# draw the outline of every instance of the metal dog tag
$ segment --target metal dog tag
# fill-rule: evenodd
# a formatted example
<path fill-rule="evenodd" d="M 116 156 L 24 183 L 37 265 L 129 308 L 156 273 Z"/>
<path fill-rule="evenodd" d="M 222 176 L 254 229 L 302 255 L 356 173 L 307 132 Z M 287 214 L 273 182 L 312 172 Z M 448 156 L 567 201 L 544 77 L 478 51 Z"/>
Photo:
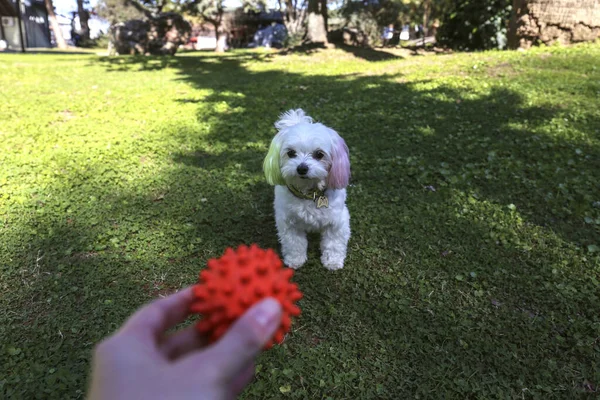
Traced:
<path fill-rule="evenodd" d="M 328 208 L 329 204 L 328 199 L 326 196 L 319 196 L 317 200 L 317 208 L 319 209 L 323 207 Z"/>

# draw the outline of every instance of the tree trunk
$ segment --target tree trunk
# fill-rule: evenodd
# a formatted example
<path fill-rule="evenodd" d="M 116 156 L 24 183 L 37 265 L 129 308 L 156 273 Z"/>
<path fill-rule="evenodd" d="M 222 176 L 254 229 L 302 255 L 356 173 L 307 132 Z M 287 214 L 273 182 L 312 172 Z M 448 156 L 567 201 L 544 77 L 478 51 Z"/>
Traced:
<path fill-rule="evenodd" d="M 23 32 L 23 20 L 21 10 L 21 4 L 20 0 L 17 0 L 17 21 L 19 29 L 19 34 L 21 51 L 24 53 L 26 50 L 25 51 L 26 46 L 24 37 Z M 4 38 L 4 30 L 2 29 L 3 40 Z"/>
<path fill-rule="evenodd" d="M 513 0 L 513 4 L 508 39 L 509 48 L 528 48 L 537 43 L 542 43 L 549 45 L 556 42 L 563 43 L 570 43 L 596 40 L 600 35 L 600 15 L 597 11 L 598 7 L 598 0 L 580 0 L 576 1 L 566 0 Z"/>
<path fill-rule="evenodd" d="M 321 0 L 320 9 L 322 15 L 323 15 L 325 31 L 327 34 L 328 30 L 328 15 L 327 0 Z"/>
<path fill-rule="evenodd" d="M 299 10 L 297 2 L 299 1 L 285 0 L 285 6 L 286 4 L 284 23 L 288 32 L 288 36 L 299 36 L 303 29 L 303 25 L 305 16 L 305 9 L 304 5 L 305 3 L 304 1 Z"/>
<path fill-rule="evenodd" d="M 89 19 L 89 15 L 88 11 L 84 7 L 84 3 L 83 5 L 84 0 L 77 0 L 79 20 L 80 20 L 81 34 L 83 41 L 89 41 L 90 39 Z"/>
<path fill-rule="evenodd" d="M 68 47 L 64 38 L 54 11 L 54 7 L 52 1 L 53 0 L 45 0 L 45 4 L 50 22 L 51 28 L 54 34 L 58 49 L 65 49 Z"/>
<path fill-rule="evenodd" d="M 431 0 L 424 0 L 423 5 L 424 3 L 423 22 L 423 33 L 424 37 L 428 35 L 429 31 L 429 21 L 431 13 Z"/>
<path fill-rule="evenodd" d="M 321 0 L 309 0 L 308 5 L 307 34 L 307 40 L 312 43 L 327 44 L 327 29 L 325 23 L 326 23 L 327 7 L 323 7 L 325 2 Z"/>
<path fill-rule="evenodd" d="M 227 37 L 224 33 L 220 31 L 221 27 L 221 23 L 219 22 L 213 22 L 213 25 L 215 29 L 215 33 L 216 43 L 215 52 L 220 53 L 221 53 L 225 52 L 226 42 Z"/>
<path fill-rule="evenodd" d="M 6 40 L 6 37 L 4 29 L 4 25 L 0 22 L 0 39 L 2 40 Z"/>
<path fill-rule="evenodd" d="M 221 32 L 216 32 L 216 37 L 217 41 L 215 50 L 217 53 L 221 53 L 225 52 L 226 48 L 226 45 L 227 35 Z"/>

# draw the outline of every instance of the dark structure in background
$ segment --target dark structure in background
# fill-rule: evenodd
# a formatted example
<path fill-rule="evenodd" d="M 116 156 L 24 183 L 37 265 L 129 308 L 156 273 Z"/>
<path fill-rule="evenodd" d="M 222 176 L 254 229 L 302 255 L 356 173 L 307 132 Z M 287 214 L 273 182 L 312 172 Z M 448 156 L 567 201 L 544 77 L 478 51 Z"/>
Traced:
<path fill-rule="evenodd" d="M 274 10 L 252 11 L 246 11 L 242 8 L 226 9 L 224 13 L 222 23 L 223 33 L 227 38 L 227 42 L 228 48 L 246 48 L 253 40 L 256 32 L 274 24 L 284 24 L 284 15 L 279 11 Z M 193 25 L 190 41 L 186 46 L 188 49 L 207 50 L 210 48 L 197 44 L 201 42 L 206 44 L 207 40 L 215 38 L 214 27 L 210 24 L 204 23 Z"/>
<path fill-rule="evenodd" d="M 27 48 L 47 48 L 51 47 L 51 37 L 47 12 L 43 0 L 0 0 L 0 15 L 1 19 L 0 28 L 0 39 L 6 42 L 10 50 L 19 50 L 23 51 Z"/>
<path fill-rule="evenodd" d="M 255 34 L 260 30 L 274 24 L 284 24 L 284 16 L 282 12 L 275 10 L 264 10 L 259 12 L 251 11 L 244 13 L 234 13 L 229 26 L 230 42 L 230 46 L 235 48 L 236 47 L 245 48 L 252 42 Z"/>
<path fill-rule="evenodd" d="M 142 20 L 138 19 L 130 20 L 123 23 L 119 23 L 111 26 L 109 36 L 110 34 L 109 54 L 128 54 L 132 55 L 136 54 L 149 55 L 175 55 L 179 47 L 184 44 L 189 40 L 192 29 L 189 23 L 179 14 L 170 12 L 156 14 Z"/>
<path fill-rule="evenodd" d="M 7 43 L 6 36 L 5 25 L 8 26 L 12 25 L 12 22 L 15 21 L 18 23 L 18 28 L 21 51 L 24 52 L 25 48 L 24 44 L 21 14 L 16 10 L 20 11 L 20 8 L 14 9 L 10 3 L 6 0 L 0 0 L 0 39 L 4 42 L 1 44 L 8 46 L 8 41 Z"/>

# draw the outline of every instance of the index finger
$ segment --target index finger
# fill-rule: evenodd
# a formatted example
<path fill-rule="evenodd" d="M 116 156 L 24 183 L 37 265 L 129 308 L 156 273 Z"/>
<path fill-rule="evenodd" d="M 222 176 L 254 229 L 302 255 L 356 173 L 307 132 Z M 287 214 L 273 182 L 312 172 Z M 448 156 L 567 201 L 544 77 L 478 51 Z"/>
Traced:
<path fill-rule="evenodd" d="M 157 300 L 145 306 L 135 313 L 124 325 L 121 330 L 122 333 L 130 333 L 157 338 L 170 328 L 185 320 L 190 313 L 190 306 L 193 300 L 193 290 L 191 286 L 165 298 Z"/>

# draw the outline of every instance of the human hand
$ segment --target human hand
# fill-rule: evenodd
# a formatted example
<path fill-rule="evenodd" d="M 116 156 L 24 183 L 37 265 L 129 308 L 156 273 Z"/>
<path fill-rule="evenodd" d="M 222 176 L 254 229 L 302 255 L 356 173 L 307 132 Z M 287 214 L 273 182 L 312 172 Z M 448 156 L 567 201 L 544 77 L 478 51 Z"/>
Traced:
<path fill-rule="evenodd" d="M 167 336 L 164 332 L 187 318 L 193 297 L 191 287 L 165 298 L 154 302 L 140 309 L 112 336 L 105 340 L 96 347 L 92 365 L 91 387 L 87 397 L 91 400 L 148 399 L 189 399 L 218 400 L 235 398 L 254 377 L 254 360 L 279 326 L 281 319 L 281 306 L 275 299 L 266 299 L 249 309 L 228 331 L 217 343 L 207 347 L 205 341 L 193 326 Z"/>

